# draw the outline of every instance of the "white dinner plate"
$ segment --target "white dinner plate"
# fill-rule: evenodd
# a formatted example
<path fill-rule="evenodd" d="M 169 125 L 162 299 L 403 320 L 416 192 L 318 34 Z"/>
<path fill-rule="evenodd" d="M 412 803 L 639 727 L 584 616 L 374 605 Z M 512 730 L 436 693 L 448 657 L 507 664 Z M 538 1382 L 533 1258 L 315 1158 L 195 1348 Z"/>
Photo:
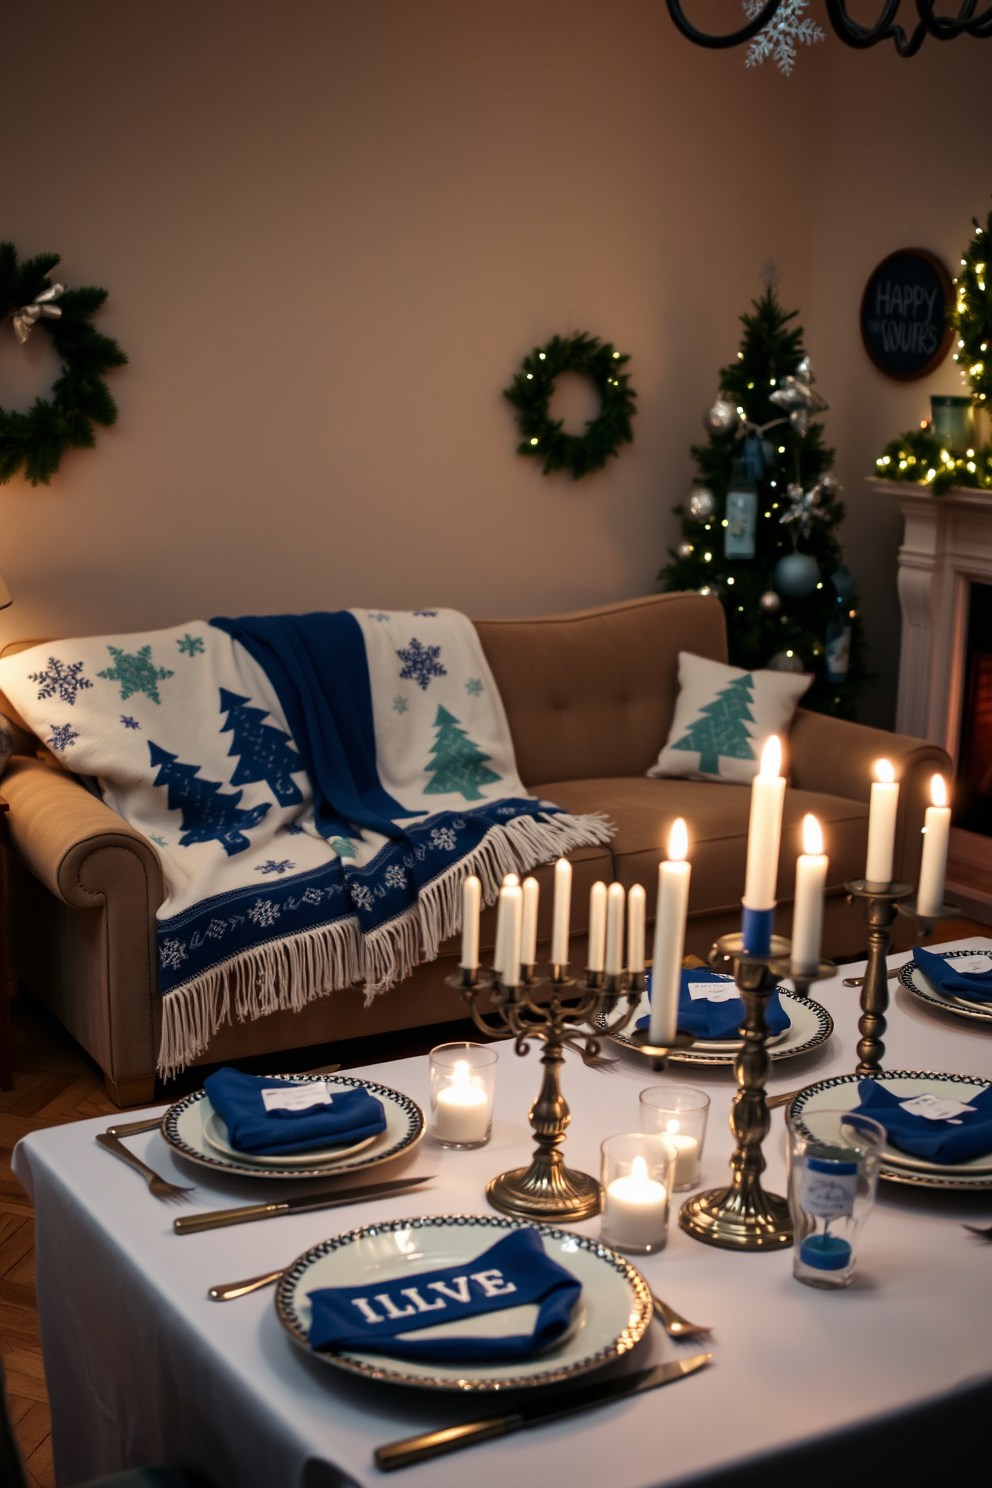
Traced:
<path fill-rule="evenodd" d="M 936 1164 L 888 1146 L 883 1149 L 880 1176 L 888 1181 L 950 1189 L 992 1188 L 992 1153 L 980 1155 L 967 1161 L 953 1164 Z M 964 1101 L 991 1088 L 992 1082 L 956 1074 L 912 1071 L 888 1071 L 876 1077 L 885 1088 L 900 1099 L 909 1099 L 919 1094 L 949 1095 Z M 828 1108 L 847 1110 L 856 1108 L 860 1103 L 858 1087 L 862 1076 L 850 1074 L 820 1081 L 801 1090 L 789 1108 L 790 1115 L 800 1121 L 804 1110 Z"/>
<path fill-rule="evenodd" d="M 277 1315 L 296 1343 L 330 1365 L 379 1381 L 440 1390 L 493 1391 L 555 1383 L 598 1368 L 631 1349 L 644 1334 L 652 1314 L 651 1294 L 639 1271 L 596 1239 L 545 1225 L 537 1225 L 548 1255 L 572 1273 L 583 1285 L 568 1333 L 549 1349 L 529 1359 L 468 1362 L 422 1361 L 349 1351 L 335 1353 L 311 1351 L 307 1336 L 312 1316 L 308 1293 L 321 1287 L 367 1284 L 371 1287 L 398 1277 L 414 1279 L 418 1273 L 471 1262 L 509 1231 L 527 1226 L 528 1222 L 496 1216 L 444 1215 L 381 1222 L 340 1234 L 310 1249 L 289 1267 L 278 1284 L 275 1301 Z M 538 1308 L 531 1304 L 422 1330 L 424 1337 L 460 1332 L 476 1336 L 512 1335 L 532 1328 Z"/>
<path fill-rule="evenodd" d="M 378 1165 L 412 1149 L 423 1136 L 426 1122 L 422 1110 L 410 1097 L 378 1083 L 336 1075 L 320 1076 L 332 1092 L 364 1088 L 382 1102 L 386 1119 L 386 1129 L 348 1156 L 323 1157 L 304 1166 L 278 1159 L 263 1163 L 247 1154 L 233 1152 L 230 1156 L 221 1152 L 208 1139 L 206 1128 L 214 1112 L 206 1092 L 201 1089 L 173 1105 L 162 1119 L 162 1132 L 167 1142 L 183 1157 L 195 1163 L 256 1178 L 289 1179 L 325 1178 Z M 275 1075 L 267 1078 L 294 1083 L 307 1083 L 314 1077 L 303 1075 Z"/>
<path fill-rule="evenodd" d="M 818 1003 L 784 987 L 779 987 L 780 1001 L 790 1020 L 790 1027 L 766 1041 L 769 1060 L 776 1061 L 804 1053 L 826 1041 L 833 1031 L 833 1022 L 829 1013 Z M 731 1065 L 742 1044 L 740 1038 L 732 1041 L 698 1040 L 687 1048 L 673 1050 L 668 1056 L 669 1062 L 705 1065 Z M 637 1020 L 651 1011 L 646 992 L 629 1027 L 633 1027 Z M 634 1048 L 627 1032 L 613 1036 L 616 1043 Z"/>
<path fill-rule="evenodd" d="M 950 994 L 942 991 L 934 985 L 912 959 L 900 969 L 900 980 L 911 994 L 923 1001 L 960 1017 L 976 1020 L 986 1023 L 992 1023 L 992 1001 L 985 1003 L 970 1000 L 963 994 Z M 982 952 L 962 950 L 935 954 L 946 960 L 964 959 L 987 954 Z M 992 963 L 992 956 L 987 956 L 988 960 Z"/>
<path fill-rule="evenodd" d="M 231 1146 L 225 1121 L 216 1110 L 211 1109 L 210 1115 L 205 1119 L 203 1128 L 206 1141 L 212 1148 L 228 1157 L 262 1166 L 305 1167 L 338 1160 L 367 1147 L 376 1140 L 378 1133 L 355 1142 L 337 1144 L 296 1154 L 266 1155 L 241 1152 Z"/>

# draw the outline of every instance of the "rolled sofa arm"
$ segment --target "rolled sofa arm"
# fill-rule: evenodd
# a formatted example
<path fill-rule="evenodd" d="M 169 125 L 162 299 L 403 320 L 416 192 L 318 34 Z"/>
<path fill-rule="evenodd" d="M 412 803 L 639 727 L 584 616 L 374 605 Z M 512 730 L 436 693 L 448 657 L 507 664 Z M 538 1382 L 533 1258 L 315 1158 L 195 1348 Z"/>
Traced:
<path fill-rule="evenodd" d="M 900 785 L 899 810 L 895 846 L 894 871 L 896 878 L 915 885 L 918 877 L 925 809 L 930 803 L 930 777 L 938 772 L 949 778 L 953 772 L 950 757 L 939 745 L 801 709 L 795 715 L 790 736 L 792 782 L 795 788 L 869 802 L 874 762 L 882 758 L 890 760 Z"/>

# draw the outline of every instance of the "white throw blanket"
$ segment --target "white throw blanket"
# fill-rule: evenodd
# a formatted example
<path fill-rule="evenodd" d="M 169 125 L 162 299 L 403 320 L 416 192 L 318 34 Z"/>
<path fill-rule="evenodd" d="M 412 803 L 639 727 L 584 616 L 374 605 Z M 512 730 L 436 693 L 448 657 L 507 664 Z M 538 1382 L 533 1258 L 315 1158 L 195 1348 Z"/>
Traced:
<path fill-rule="evenodd" d="M 481 877 L 485 902 L 494 901 L 503 873 L 526 870 L 578 846 L 607 842 L 610 829 L 598 816 L 572 817 L 528 795 L 519 779 L 503 705 L 471 622 L 454 611 L 383 612 L 351 611 L 363 638 L 376 748 L 370 768 L 396 809 L 391 832 L 349 826 L 322 836 L 315 822 L 313 789 L 275 687 L 263 666 L 219 625 L 198 621 L 156 632 L 49 642 L 0 661 L 0 686 L 24 719 L 69 770 L 97 778 L 104 800 L 155 845 L 163 864 L 167 896 L 158 912 L 160 978 L 165 1007 L 159 1069 L 167 1075 L 199 1053 L 222 1022 L 292 1007 L 363 979 L 368 999 L 437 954 L 440 941 L 460 928 L 460 884 L 470 871 Z"/>

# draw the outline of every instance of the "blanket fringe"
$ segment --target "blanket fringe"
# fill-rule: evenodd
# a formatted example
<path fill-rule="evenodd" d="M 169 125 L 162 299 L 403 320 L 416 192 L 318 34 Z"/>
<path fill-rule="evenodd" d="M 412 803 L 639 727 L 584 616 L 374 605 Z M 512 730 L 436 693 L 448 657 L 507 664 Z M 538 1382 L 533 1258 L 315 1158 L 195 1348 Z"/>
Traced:
<path fill-rule="evenodd" d="M 522 873 L 579 847 L 608 844 L 614 828 L 604 815 L 555 813 L 542 819 L 525 815 L 491 828 L 479 846 L 421 892 L 415 905 L 363 937 L 354 917 L 258 946 L 201 975 L 165 997 L 158 1069 L 164 1079 L 174 1075 L 203 1051 L 221 1024 L 259 1017 L 278 1010 L 298 1011 L 318 998 L 363 980 L 366 1007 L 381 993 L 409 975 L 417 964 L 435 959 L 442 941 L 461 930 L 461 884 L 470 873 L 480 877 L 484 905 L 495 903 L 505 873 Z"/>

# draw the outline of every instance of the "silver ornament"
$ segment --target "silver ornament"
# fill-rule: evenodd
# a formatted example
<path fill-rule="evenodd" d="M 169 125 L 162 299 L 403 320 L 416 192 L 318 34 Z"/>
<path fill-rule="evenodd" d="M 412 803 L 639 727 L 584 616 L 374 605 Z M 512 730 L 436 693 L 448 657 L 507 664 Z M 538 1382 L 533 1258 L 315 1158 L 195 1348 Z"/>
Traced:
<path fill-rule="evenodd" d="M 692 516 L 697 520 L 704 521 L 713 516 L 716 506 L 714 495 L 707 487 L 697 487 L 692 492 L 689 502 L 689 509 Z"/>
<path fill-rule="evenodd" d="M 766 664 L 766 669 L 783 672 L 794 673 L 802 673 L 805 669 L 801 658 L 795 652 L 781 651 L 771 657 Z"/>
<path fill-rule="evenodd" d="M 767 614 L 773 614 L 777 612 L 781 605 L 781 600 L 779 595 L 774 590 L 770 590 L 763 593 L 760 597 L 759 602 L 759 606 L 762 611 Z"/>
<path fill-rule="evenodd" d="M 716 400 L 704 417 L 704 425 L 709 432 L 715 434 L 723 434 L 731 432 L 737 427 L 739 416 L 735 405 L 719 394 Z"/>
<path fill-rule="evenodd" d="M 688 541 L 684 541 L 679 544 L 677 551 L 679 557 L 683 559 L 689 558 L 694 551 L 694 545 Z"/>

